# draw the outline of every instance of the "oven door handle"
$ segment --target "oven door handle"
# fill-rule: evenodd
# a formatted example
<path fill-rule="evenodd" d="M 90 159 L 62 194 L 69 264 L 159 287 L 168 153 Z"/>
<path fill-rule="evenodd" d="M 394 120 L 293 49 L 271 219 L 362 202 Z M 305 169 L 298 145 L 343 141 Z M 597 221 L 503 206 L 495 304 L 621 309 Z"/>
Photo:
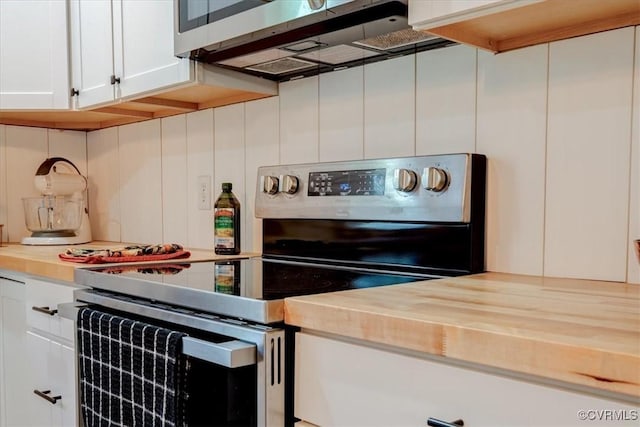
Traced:
<path fill-rule="evenodd" d="M 76 321 L 78 312 L 80 308 L 83 308 L 89 305 L 85 303 L 71 302 L 69 303 L 62 303 L 57 306 L 58 311 L 58 315 L 62 318 L 71 320 Z"/>
<path fill-rule="evenodd" d="M 215 364 L 229 368 L 235 368 L 252 365 L 256 365 L 256 345 L 238 340 L 233 340 L 220 343 L 214 343 L 190 337 L 184 337 L 182 340 L 182 350 L 183 354 Z"/>
<path fill-rule="evenodd" d="M 257 349 L 256 345 L 239 340 L 232 340 L 220 343 L 215 343 L 187 336 L 182 339 L 182 353 L 189 356 L 218 365 L 229 368 L 236 368 L 246 366 L 255 365 L 257 361 Z M 73 302 L 74 303 L 64 303 L 58 305 L 58 313 L 61 317 L 72 320 L 77 320 L 77 314 L 80 308 L 87 307 L 89 304 Z"/>

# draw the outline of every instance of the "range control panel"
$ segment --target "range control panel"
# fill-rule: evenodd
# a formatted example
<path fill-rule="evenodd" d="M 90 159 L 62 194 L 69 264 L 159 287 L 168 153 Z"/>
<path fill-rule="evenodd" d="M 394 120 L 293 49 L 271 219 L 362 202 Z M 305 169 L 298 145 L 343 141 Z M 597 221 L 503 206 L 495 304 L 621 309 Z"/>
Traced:
<path fill-rule="evenodd" d="M 472 189 L 481 187 L 484 193 L 486 161 L 485 156 L 474 154 L 443 155 L 307 164 L 272 166 L 259 168 L 256 192 L 256 216 L 263 218 L 292 218 L 423 221 L 468 222 Z M 480 185 L 472 185 L 472 171 L 482 170 Z"/>
<path fill-rule="evenodd" d="M 386 169 L 365 169 L 363 170 L 353 170 L 314 172 L 309 172 L 309 182 L 307 194 L 309 196 L 382 196 L 385 192 Z"/>

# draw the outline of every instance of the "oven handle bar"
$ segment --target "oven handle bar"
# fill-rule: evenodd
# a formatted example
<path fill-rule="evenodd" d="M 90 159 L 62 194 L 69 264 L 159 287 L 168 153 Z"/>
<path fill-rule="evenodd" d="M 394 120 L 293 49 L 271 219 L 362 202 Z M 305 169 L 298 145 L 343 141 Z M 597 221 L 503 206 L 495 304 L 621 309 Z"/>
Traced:
<path fill-rule="evenodd" d="M 191 337 L 183 337 L 182 342 L 182 353 L 189 356 L 218 365 L 229 368 L 235 368 L 257 364 L 256 349 L 256 345 L 239 340 L 235 340 L 219 343 L 214 343 Z M 58 313 L 61 317 L 76 321 L 79 309 L 88 306 L 88 304 L 73 302 L 75 303 L 66 303 L 58 305 Z"/>

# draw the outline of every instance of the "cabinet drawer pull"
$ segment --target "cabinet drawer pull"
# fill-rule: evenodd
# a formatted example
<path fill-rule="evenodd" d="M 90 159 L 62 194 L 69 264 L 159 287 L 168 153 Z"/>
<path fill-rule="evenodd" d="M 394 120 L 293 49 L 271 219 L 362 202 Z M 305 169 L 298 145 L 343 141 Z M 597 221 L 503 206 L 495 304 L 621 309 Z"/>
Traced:
<path fill-rule="evenodd" d="M 55 403 L 62 398 L 60 395 L 56 396 L 50 396 L 48 395 L 52 392 L 49 390 L 42 391 L 38 390 L 34 390 L 34 393 L 39 396 L 53 404 L 57 404 Z"/>
<path fill-rule="evenodd" d="M 464 426 L 464 420 L 460 419 L 450 422 L 443 421 L 435 418 L 434 418 L 429 417 L 427 421 L 427 425 L 433 427 L 460 427 Z"/>
<path fill-rule="evenodd" d="M 51 316 L 55 315 L 58 311 L 57 309 L 51 309 L 47 306 L 42 307 L 32 306 L 32 310 L 46 314 L 51 315 Z"/>

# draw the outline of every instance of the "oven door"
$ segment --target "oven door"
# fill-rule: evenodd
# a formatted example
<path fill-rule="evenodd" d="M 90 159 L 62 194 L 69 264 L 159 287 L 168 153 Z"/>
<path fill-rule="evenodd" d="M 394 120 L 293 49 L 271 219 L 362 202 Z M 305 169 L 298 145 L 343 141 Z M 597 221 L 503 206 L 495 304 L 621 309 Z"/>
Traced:
<path fill-rule="evenodd" d="M 90 289 L 81 289 L 74 292 L 75 303 L 60 304 L 57 309 L 62 316 L 76 321 L 79 307 L 87 306 L 93 309 L 190 334 L 182 339 L 182 352 L 188 358 L 190 382 L 186 407 L 186 416 L 192 425 L 242 426 L 283 426 L 285 422 L 284 405 L 285 394 L 284 381 L 284 333 L 282 329 L 250 324 L 238 320 L 220 318 L 214 315 L 177 308 Z"/>

